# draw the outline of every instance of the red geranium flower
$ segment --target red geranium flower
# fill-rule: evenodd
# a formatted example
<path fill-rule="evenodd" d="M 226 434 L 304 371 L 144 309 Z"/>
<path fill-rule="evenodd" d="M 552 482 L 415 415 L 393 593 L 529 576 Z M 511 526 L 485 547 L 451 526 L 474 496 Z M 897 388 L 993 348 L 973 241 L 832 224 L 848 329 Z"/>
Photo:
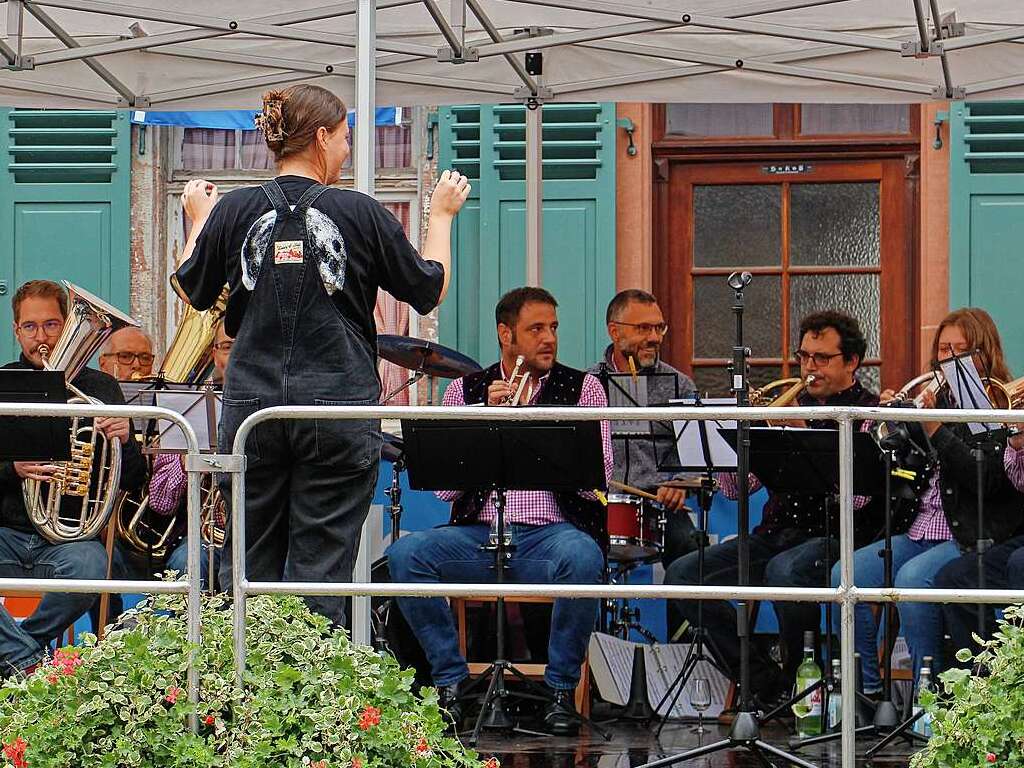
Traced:
<path fill-rule="evenodd" d="M 3 746 L 3 753 L 6 758 L 10 760 L 15 768 L 27 768 L 28 763 L 25 757 L 28 745 L 23 738 L 19 737 L 12 742 Z"/>
<path fill-rule="evenodd" d="M 171 686 L 168 690 L 164 698 L 166 702 L 171 704 L 175 704 L 178 697 L 182 692 L 180 688 Z"/>
<path fill-rule="evenodd" d="M 991 752 L 990 752 L 986 754 L 986 759 L 988 763 L 995 763 L 997 759 L 997 755 Z"/>
<path fill-rule="evenodd" d="M 212 714 L 208 715 L 204 718 L 204 724 L 208 726 L 213 726 L 215 722 L 215 718 Z"/>
<path fill-rule="evenodd" d="M 484 764 L 483 768 L 500 768 L 500 764 L 496 757 L 491 757 Z"/>
<path fill-rule="evenodd" d="M 430 752 L 430 748 L 428 743 L 425 738 L 421 738 L 415 747 L 415 751 L 419 754 L 424 754 Z"/>
<path fill-rule="evenodd" d="M 381 710 L 375 707 L 367 705 L 362 711 L 360 715 L 359 728 L 364 731 L 368 730 L 372 727 L 379 724 L 381 720 Z"/>
<path fill-rule="evenodd" d="M 351 768 L 363 768 L 363 763 L 360 757 L 357 756 L 352 758 L 351 764 Z"/>

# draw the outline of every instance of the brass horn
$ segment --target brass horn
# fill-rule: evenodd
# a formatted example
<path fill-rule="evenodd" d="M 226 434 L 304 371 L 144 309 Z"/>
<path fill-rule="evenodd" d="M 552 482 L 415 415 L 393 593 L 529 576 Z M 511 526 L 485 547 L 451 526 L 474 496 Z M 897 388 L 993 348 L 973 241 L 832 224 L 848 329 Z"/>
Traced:
<path fill-rule="evenodd" d="M 49 481 L 27 479 L 21 484 L 28 518 L 43 538 L 54 544 L 91 539 L 101 531 L 114 509 L 121 472 L 121 444 L 116 440 L 109 440 L 89 420 L 73 417 L 70 430 L 71 461 L 56 462 L 57 470 Z M 62 281 L 68 293 L 68 315 L 62 333 L 51 350 L 46 344 L 39 347 L 46 370 L 64 372 L 66 385 L 73 395 L 67 402 L 74 404 L 102 404 L 73 386 L 73 380 L 110 335 L 121 328 L 139 326 L 134 320 L 92 294 L 66 281 Z"/>
<path fill-rule="evenodd" d="M 213 346 L 216 336 L 217 323 L 226 308 L 227 292 L 225 287 L 213 308 L 201 313 L 187 304 L 182 318 L 160 366 L 159 379 L 176 383 L 199 384 L 208 378 L 213 366 Z M 159 515 L 149 507 L 148 479 L 144 489 L 137 493 L 123 493 L 117 501 L 115 519 L 118 537 L 135 550 L 156 560 L 162 560 L 168 556 L 178 530 L 182 527 L 179 515 Z M 214 525 L 213 509 L 220 497 L 215 484 L 208 486 L 204 484 L 201 516 L 204 540 L 217 546 L 223 545 L 224 532 Z"/>
<path fill-rule="evenodd" d="M 765 407 L 784 407 L 796 399 L 808 385 L 812 383 L 817 377 L 812 374 L 804 378 L 786 378 L 775 380 L 764 386 L 750 392 L 749 401 L 752 406 Z M 770 397 L 771 393 L 783 387 L 787 388 L 780 394 Z"/>

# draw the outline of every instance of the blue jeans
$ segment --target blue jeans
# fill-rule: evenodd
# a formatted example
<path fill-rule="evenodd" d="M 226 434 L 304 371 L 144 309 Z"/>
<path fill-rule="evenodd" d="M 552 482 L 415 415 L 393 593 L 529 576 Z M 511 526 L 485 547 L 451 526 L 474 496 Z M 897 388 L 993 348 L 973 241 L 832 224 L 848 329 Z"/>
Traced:
<path fill-rule="evenodd" d="M 935 588 L 935 575 L 947 564 L 961 555 L 956 541 L 912 540 L 905 534 L 892 537 L 894 584 L 897 588 Z M 924 656 L 933 657 L 933 671 L 944 669 L 942 655 L 943 621 L 941 604 L 899 603 L 900 631 L 907 642 L 912 656 L 912 669 L 916 680 Z M 864 692 L 875 692 L 881 689 L 881 678 L 878 662 L 878 637 L 879 625 L 869 603 L 858 603 L 855 608 L 855 650 L 860 653 Z M 884 539 L 856 550 L 854 558 L 854 579 L 856 586 L 866 588 L 884 587 L 884 563 L 881 555 Z M 839 585 L 839 563 L 832 570 L 832 586 Z M 833 618 L 835 632 L 840 632 L 840 611 L 834 611 Z"/>
<path fill-rule="evenodd" d="M 169 556 L 166 565 L 166 569 L 176 571 L 182 574 L 187 574 L 188 538 L 184 537 Z M 208 585 L 209 573 L 209 546 L 204 542 L 201 546 L 200 569 L 201 589 L 206 590 Z M 219 572 L 221 559 L 222 549 L 215 547 L 213 556 L 214 572 Z"/>
<path fill-rule="evenodd" d="M 417 532 L 403 537 L 387 550 L 392 582 L 493 582 L 493 554 L 479 549 L 488 539 L 490 527 L 486 525 L 442 526 Z M 561 584 L 593 584 L 602 582 L 604 567 L 603 554 L 594 539 L 567 522 L 542 526 L 510 525 L 509 529 L 516 549 L 509 560 L 506 574 L 508 581 Z M 459 652 L 457 634 L 449 606 L 443 598 L 398 598 L 397 602 L 430 661 L 433 682 L 439 686 L 455 685 L 469 674 L 465 659 Z M 545 681 L 552 689 L 574 689 L 579 681 L 580 669 L 597 616 L 598 601 L 594 599 L 556 599 L 553 607 Z"/>
<path fill-rule="evenodd" d="M 36 534 L 0 527 L 0 577 L 91 579 L 105 579 L 107 559 L 103 546 L 95 540 L 54 545 Z M 89 610 L 97 595 L 48 592 L 43 598 L 34 613 L 18 625 L 6 610 L 0 610 L 0 676 L 24 669 L 39 661 L 44 656 L 44 648 L 67 628 L 69 624 Z"/>

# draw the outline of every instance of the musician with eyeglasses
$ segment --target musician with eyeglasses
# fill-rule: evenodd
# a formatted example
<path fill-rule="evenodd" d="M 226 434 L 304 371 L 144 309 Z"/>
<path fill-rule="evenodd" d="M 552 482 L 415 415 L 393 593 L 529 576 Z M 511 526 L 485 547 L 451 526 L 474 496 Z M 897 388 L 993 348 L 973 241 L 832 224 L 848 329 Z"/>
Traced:
<path fill-rule="evenodd" d="M 839 504 L 824 496 L 769 492 L 760 523 L 748 538 L 750 558 L 749 584 L 784 587 L 823 587 L 827 576 L 826 554 L 832 562 L 838 558 Z M 820 311 L 804 317 L 799 324 L 799 345 L 794 357 L 805 385 L 791 405 L 877 406 L 879 398 L 861 383 L 858 373 L 867 351 L 867 342 L 856 319 L 839 311 Z M 819 630 L 821 608 L 815 603 L 774 602 L 778 622 L 782 668 L 757 644 L 751 644 L 751 689 L 756 698 L 767 710 L 789 690 L 802 656 L 803 632 Z M 727 601 L 704 601 L 703 621 L 721 661 L 738 681 L 740 647 L 737 635 L 735 608 Z M 706 585 L 735 585 L 738 581 L 738 541 L 733 539 L 706 549 L 704 579 Z M 862 542 L 871 541 L 882 525 L 878 516 L 865 509 L 871 501 L 868 497 L 855 497 L 855 538 Z M 666 571 L 665 584 L 698 584 L 698 553 L 691 553 L 673 562 Z M 697 626 L 697 601 L 671 600 L 668 605 L 670 633 L 685 620 Z M 719 487 L 727 498 L 738 498 L 736 473 L 718 474 Z M 835 421 L 818 420 L 807 422 L 790 420 L 786 423 L 816 429 L 836 429 Z M 759 479 L 750 475 L 750 494 L 762 488 Z M 829 539 L 825 538 L 827 508 L 829 521 Z"/>
<path fill-rule="evenodd" d="M 101 370 L 120 381 L 139 380 L 152 375 L 154 362 L 153 345 L 151 337 L 139 328 L 127 327 L 117 331 L 110 336 L 99 359 Z"/>
<path fill-rule="evenodd" d="M 446 389 L 443 406 L 482 405 L 505 408 L 520 405 L 605 407 L 605 393 L 595 376 L 557 363 L 558 334 L 557 301 L 543 288 L 525 287 L 507 292 L 496 305 L 496 321 L 501 360 L 485 370 L 453 381 Z M 601 583 L 608 540 L 605 509 L 591 490 L 575 492 L 508 491 L 504 520 L 516 548 L 508 560 L 508 576 L 514 581 L 569 584 Z M 489 537 L 496 514 L 493 494 L 441 491 L 436 495 L 452 505 L 449 524 L 403 536 L 386 551 L 393 582 L 492 581 L 493 555 L 480 549 Z M 573 693 L 579 682 L 582 664 L 597 617 L 597 599 L 556 599 L 553 606 L 545 681 L 555 699 L 542 713 L 543 728 L 555 735 L 573 735 L 579 727 L 569 711 L 575 711 Z M 397 603 L 427 656 L 441 705 L 457 725 L 462 713 L 460 690 L 469 673 L 448 605 L 443 598 L 398 598 Z M 612 457 L 609 426 L 602 422 L 601 430 L 606 478 L 612 474 Z"/>
<path fill-rule="evenodd" d="M 929 462 L 921 492 L 902 503 L 895 513 L 903 531 L 892 539 L 893 568 L 896 588 L 933 588 L 942 569 L 966 553 L 972 562 L 979 535 L 977 528 L 977 466 L 967 423 L 906 422 L 909 437 Z M 979 373 L 1006 382 L 1010 378 L 999 333 L 990 315 L 982 309 L 968 307 L 950 312 L 938 325 L 931 346 L 931 368 L 953 356 L 971 353 Z M 997 544 L 1022 531 L 1021 496 L 1007 475 L 1006 461 L 1011 457 L 1000 443 L 984 454 L 983 479 L 986 530 L 983 535 Z M 943 645 L 943 609 L 939 603 L 899 602 L 900 631 L 909 645 L 915 677 L 925 656 L 933 658 L 933 673 L 945 668 L 947 661 Z M 877 650 L 879 624 L 870 604 L 858 603 L 855 610 L 856 648 L 861 654 L 864 692 L 871 696 L 881 690 Z M 854 569 L 856 586 L 868 588 L 883 586 L 883 562 L 879 554 L 885 541 L 879 540 L 855 552 Z M 920 408 L 942 408 L 951 405 L 946 391 L 928 388 L 920 393 Z M 890 389 L 882 393 L 882 403 L 891 402 L 896 394 Z M 834 586 L 839 582 L 838 567 L 831 576 Z"/>
<path fill-rule="evenodd" d="M 696 391 L 693 380 L 661 359 L 661 348 L 669 329 L 655 295 L 639 289 L 625 289 L 614 296 L 606 309 L 606 327 L 610 342 L 601 361 L 588 370 L 608 387 L 614 386 L 610 375 L 645 376 L 648 406 L 667 405 L 671 399 L 692 397 Z M 677 558 L 697 548 L 698 534 L 685 506 L 686 494 L 684 489 L 663 484 L 683 478 L 682 474 L 658 468 L 676 451 L 673 443 L 661 444 L 652 439 L 630 437 L 617 440 L 613 435 L 614 480 L 656 495 L 661 506 L 670 513 L 666 520 L 663 562 L 666 566 Z"/>
<path fill-rule="evenodd" d="M 105 548 L 95 538 L 52 545 L 36 531 L 26 512 L 22 483 L 26 479 L 49 481 L 57 469 L 53 463 L 32 461 L 0 462 L 0 577 L 98 579 L 106 578 L 107 558 Z M 6 610 L 0 610 L 0 675 L 7 677 L 31 672 L 44 656 L 45 650 L 71 623 L 87 612 L 98 596 L 91 594 L 67 594 L 50 592 L 45 595 L 32 615 L 17 625 Z M 48 280 L 32 280 L 19 287 L 12 300 L 15 333 L 21 352 L 20 359 L 3 367 L 10 369 L 43 369 L 42 344 L 52 350 L 63 332 L 68 310 L 68 296 L 61 286 Z M 121 490 L 131 490 L 140 486 L 145 480 L 145 464 L 127 418 L 103 417 L 94 420 L 93 425 L 108 438 L 121 444 Z M 106 373 L 84 366 L 72 383 L 78 390 L 107 404 L 116 405 L 125 404 L 118 383 Z"/>

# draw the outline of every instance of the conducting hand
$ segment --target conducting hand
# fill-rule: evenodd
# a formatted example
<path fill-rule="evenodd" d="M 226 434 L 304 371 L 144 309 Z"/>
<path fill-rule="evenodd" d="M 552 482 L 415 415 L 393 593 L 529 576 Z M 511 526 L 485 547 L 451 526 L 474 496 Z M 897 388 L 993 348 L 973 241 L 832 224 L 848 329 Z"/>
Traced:
<path fill-rule="evenodd" d="M 487 402 L 488 406 L 493 406 L 502 405 L 514 392 L 507 382 L 502 379 L 497 379 L 489 385 L 487 395 Z"/>
<path fill-rule="evenodd" d="M 683 508 L 686 497 L 686 493 L 684 489 L 662 486 L 657 489 L 658 502 L 669 511 L 676 511 Z"/>
<path fill-rule="evenodd" d="M 112 441 L 116 438 L 123 446 L 127 441 L 130 434 L 131 425 L 129 420 L 125 418 L 107 417 L 95 419 L 95 427 L 101 431 L 108 439 Z"/>
<path fill-rule="evenodd" d="M 471 188 L 467 177 L 454 170 L 445 170 L 441 175 L 431 196 L 430 213 L 453 217 L 457 214 L 470 194 Z"/>
<path fill-rule="evenodd" d="M 193 179 L 186 183 L 181 198 L 182 206 L 187 217 L 193 222 L 204 221 L 209 215 L 217 201 L 218 190 L 215 184 L 202 179 Z"/>
<path fill-rule="evenodd" d="M 13 464 L 15 472 L 20 478 L 41 481 L 49 481 L 58 468 L 54 464 L 28 461 L 15 461 Z"/>

